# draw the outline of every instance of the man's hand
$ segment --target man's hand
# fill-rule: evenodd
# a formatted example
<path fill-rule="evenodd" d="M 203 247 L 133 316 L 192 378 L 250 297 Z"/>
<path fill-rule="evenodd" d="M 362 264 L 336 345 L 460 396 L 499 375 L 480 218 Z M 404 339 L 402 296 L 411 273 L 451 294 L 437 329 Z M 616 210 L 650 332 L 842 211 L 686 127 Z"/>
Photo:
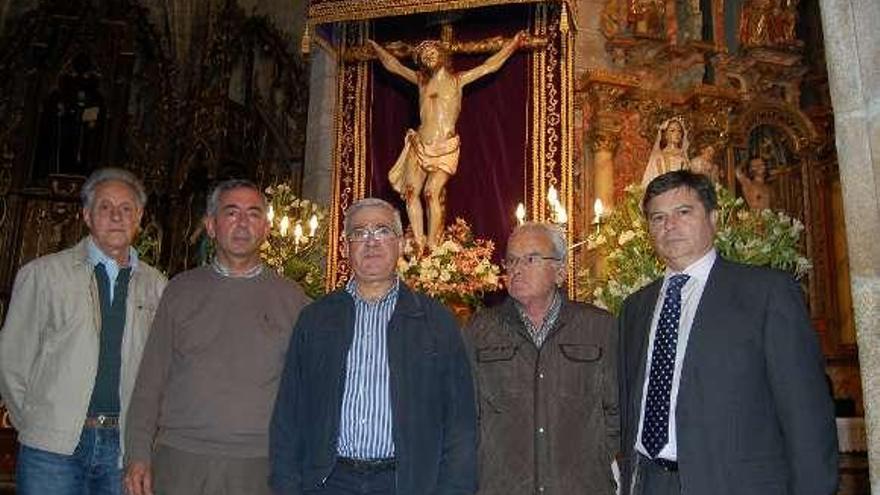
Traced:
<path fill-rule="evenodd" d="M 129 464 L 126 469 L 124 484 L 128 495 L 153 495 L 152 486 L 152 478 L 150 465 L 141 461 L 136 461 Z"/>

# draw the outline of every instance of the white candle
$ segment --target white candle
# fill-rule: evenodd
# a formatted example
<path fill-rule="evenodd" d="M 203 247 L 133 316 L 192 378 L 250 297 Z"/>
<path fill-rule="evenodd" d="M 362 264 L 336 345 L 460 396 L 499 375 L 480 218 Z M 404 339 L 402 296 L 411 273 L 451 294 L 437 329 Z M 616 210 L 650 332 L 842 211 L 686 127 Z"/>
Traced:
<path fill-rule="evenodd" d="M 556 212 L 556 220 L 558 224 L 566 224 L 568 220 L 567 215 L 566 209 L 560 206 L 559 206 Z"/>
<path fill-rule="evenodd" d="M 279 228 L 281 237 L 286 237 L 289 227 L 289 219 L 286 215 L 284 216 L 283 216 L 280 222 Z"/>
<path fill-rule="evenodd" d="M 594 223 L 600 223 L 602 217 L 604 213 L 604 207 L 603 203 L 601 199 L 597 198 L 594 203 Z"/>
<path fill-rule="evenodd" d="M 551 206 L 555 208 L 559 203 L 558 193 L 554 186 L 550 184 L 547 194 L 547 199 Z"/>
<path fill-rule="evenodd" d="M 524 205 L 520 202 L 517 206 L 515 212 L 515 216 L 517 220 L 519 225 L 523 225 L 525 219 L 526 213 Z"/>
<path fill-rule="evenodd" d="M 310 219 L 309 222 L 309 237 L 313 237 L 315 234 L 319 224 L 318 221 L 317 216 L 313 214 Z"/>

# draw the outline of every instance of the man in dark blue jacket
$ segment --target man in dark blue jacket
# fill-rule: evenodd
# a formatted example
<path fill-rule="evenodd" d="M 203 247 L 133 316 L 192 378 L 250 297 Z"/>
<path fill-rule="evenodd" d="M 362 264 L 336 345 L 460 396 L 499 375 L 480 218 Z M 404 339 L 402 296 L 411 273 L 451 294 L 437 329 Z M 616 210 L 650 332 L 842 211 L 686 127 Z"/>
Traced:
<path fill-rule="evenodd" d="M 398 210 L 382 200 L 370 198 L 355 202 L 344 215 L 345 249 L 354 276 L 347 285 L 310 305 L 301 313 L 290 346 L 270 430 L 271 484 L 277 494 L 291 495 L 305 492 L 324 495 L 361 494 L 473 494 L 476 489 L 476 421 L 473 385 L 467 357 L 456 323 L 450 313 L 436 301 L 410 290 L 396 275 L 396 264 L 402 249 L 402 227 Z"/>

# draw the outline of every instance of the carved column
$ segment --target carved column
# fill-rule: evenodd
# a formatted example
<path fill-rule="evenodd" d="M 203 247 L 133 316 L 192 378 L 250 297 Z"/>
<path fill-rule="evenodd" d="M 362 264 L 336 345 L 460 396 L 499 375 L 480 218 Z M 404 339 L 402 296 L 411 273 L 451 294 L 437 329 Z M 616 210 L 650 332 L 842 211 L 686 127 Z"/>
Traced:
<path fill-rule="evenodd" d="M 593 197 L 601 200 L 607 211 L 614 206 L 614 157 L 619 141 L 618 135 L 621 128 L 619 120 L 612 117 L 600 117 L 597 121 L 591 144 L 593 155 L 594 168 L 593 179 Z"/>
<path fill-rule="evenodd" d="M 593 197 L 601 200 L 607 211 L 614 206 L 614 159 L 622 126 L 622 121 L 620 110 L 622 99 L 633 86 L 632 81 L 621 81 L 619 77 L 600 71 L 592 71 L 588 74 L 587 89 L 590 105 L 594 112 L 590 126 L 590 143 L 593 154 L 593 163 L 594 167 L 593 176 Z"/>
<path fill-rule="evenodd" d="M 877 227 L 880 223 L 880 131 L 880 74 L 877 70 L 880 51 L 880 33 L 874 28 L 880 21 L 880 7 L 874 0 L 820 0 L 832 103 L 834 107 L 835 131 L 842 187 L 854 311 L 865 405 L 872 493 L 880 492 L 880 231 Z"/>
<path fill-rule="evenodd" d="M 304 197 L 325 205 L 331 204 L 331 188 L 333 168 L 333 151 L 335 147 L 335 114 L 337 79 L 338 68 L 335 49 L 321 38 L 315 38 L 316 49 L 310 51 L 310 91 L 308 115 L 308 127 L 306 131 L 306 142 L 302 193 Z"/>

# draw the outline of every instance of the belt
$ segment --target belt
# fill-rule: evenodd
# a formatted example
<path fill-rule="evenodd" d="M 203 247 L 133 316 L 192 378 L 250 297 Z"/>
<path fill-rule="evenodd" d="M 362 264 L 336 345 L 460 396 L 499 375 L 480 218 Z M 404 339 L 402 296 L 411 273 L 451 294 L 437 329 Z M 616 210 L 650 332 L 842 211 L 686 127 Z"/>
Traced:
<path fill-rule="evenodd" d="M 84 428 L 117 428 L 119 424 L 119 416 L 115 415 L 100 415 L 85 418 Z"/>
<path fill-rule="evenodd" d="M 337 463 L 345 466 L 359 472 L 370 473 L 381 472 L 396 469 L 396 458 L 364 459 L 359 459 L 344 457 L 337 457 Z"/>
<path fill-rule="evenodd" d="M 678 462 L 665 459 L 661 458 L 655 458 L 649 460 L 668 472 L 678 472 L 679 468 L 678 467 Z"/>

